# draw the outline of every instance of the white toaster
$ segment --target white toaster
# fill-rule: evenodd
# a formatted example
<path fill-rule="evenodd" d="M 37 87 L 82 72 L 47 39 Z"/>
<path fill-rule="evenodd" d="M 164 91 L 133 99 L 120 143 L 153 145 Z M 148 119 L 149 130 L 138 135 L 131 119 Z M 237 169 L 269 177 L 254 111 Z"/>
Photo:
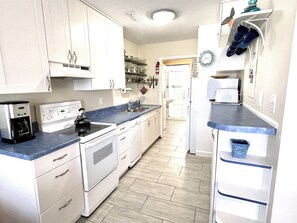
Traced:
<path fill-rule="evenodd" d="M 237 89 L 221 88 L 216 90 L 215 102 L 234 103 L 238 103 L 238 91 Z"/>

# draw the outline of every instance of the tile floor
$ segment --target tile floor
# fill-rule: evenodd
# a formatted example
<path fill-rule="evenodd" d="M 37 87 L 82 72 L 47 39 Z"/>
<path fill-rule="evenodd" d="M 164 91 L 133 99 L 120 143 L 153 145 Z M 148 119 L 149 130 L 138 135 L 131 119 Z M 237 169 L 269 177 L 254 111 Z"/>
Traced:
<path fill-rule="evenodd" d="M 168 120 L 167 127 L 163 134 L 163 138 L 155 142 L 148 150 L 134 167 L 130 169 L 121 177 L 119 186 L 95 211 L 89 218 L 81 217 L 76 223 L 180 223 L 208 223 L 210 199 L 210 182 L 211 158 L 198 157 L 187 153 L 184 148 L 184 139 L 185 121 L 180 121 Z"/>

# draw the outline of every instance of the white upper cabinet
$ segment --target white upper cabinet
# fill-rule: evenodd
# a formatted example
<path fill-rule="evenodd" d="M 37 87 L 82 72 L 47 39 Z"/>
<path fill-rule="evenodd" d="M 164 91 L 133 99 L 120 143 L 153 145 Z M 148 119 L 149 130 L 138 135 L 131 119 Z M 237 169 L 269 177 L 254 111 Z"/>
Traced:
<path fill-rule="evenodd" d="M 74 80 L 74 90 L 99 90 L 104 89 L 125 88 L 124 60 L 123 32 L 123 28 L 105 17 L 98 12 L 88 7 L 87 11 L 88 13 L 88 23 L 90 42 L 91 68 L 91 73 L 96 77 L 92 79 L 86 79 Z"/>
<path fill-rule="evenodd" d="M 109 66 L 108 73 L 113 79 L 113 88 L 125 88 L 125 72 L 124 57 L 123 28 L 120 26 L 111 21 L 108 21 L 107 30 L 107 47 L 108 45 L 107 57 Z"/>
<path fill-rule="evenodd" d="M 42 0 L 43 4 L 45 25 L 46 32 L 46 36 L 48 48 L 49 60 L 53 62 L 63 63 L 70 64 L 75 64 L 83 66 L 90 66 L 89 38 L 88 35 L 87 6 L 78 0 Z"/>
<path fill-rule="evenodd" d="M 13 93 L 46 92 L 51 90 L 49 75 L 49 67 L 47 55 L 46 42 L 43 19 L 41 0 L 33 0 L 21 1 L 12 0 L 8 1 L 1 1 L 0 14 L 0 93 L 4 94 Z"/>

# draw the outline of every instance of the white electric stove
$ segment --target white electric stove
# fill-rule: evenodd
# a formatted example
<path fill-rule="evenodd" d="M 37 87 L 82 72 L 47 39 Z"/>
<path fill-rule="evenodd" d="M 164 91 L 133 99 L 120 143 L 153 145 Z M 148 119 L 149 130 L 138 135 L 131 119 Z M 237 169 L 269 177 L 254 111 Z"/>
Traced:
<path fill-rule="evenodd" d="M 74 121 L 79 114 L 78 108 L 81 108 L 81 101 L 70 101 L 65 102 L 46 104 L 36 106 L 37 121 L 39 122 L 40 131 L 47 132 L 55 132 L 66 135 L 70 135 L 74 134 L 80 136 L 80 149 L 84 188 L 84 198 L 85 208 L 82 215 L 88 217 L 102 202 L 118 185 L 119 179 L 117 171 L 118 157 L 116 125 L 107 123 L 91 122 L 90 126 L 75 128 Z"/>

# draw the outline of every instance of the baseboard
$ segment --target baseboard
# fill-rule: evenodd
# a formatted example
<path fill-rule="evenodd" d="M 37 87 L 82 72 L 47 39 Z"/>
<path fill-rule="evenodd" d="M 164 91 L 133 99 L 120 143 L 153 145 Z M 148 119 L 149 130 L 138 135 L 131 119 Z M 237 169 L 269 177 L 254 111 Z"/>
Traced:
<path fill-rule="evenodd" d="M 198 151 L 196 152 L 196 156 L 205 157 L 211 158 L 212 156 L 212 152 Z"/>

